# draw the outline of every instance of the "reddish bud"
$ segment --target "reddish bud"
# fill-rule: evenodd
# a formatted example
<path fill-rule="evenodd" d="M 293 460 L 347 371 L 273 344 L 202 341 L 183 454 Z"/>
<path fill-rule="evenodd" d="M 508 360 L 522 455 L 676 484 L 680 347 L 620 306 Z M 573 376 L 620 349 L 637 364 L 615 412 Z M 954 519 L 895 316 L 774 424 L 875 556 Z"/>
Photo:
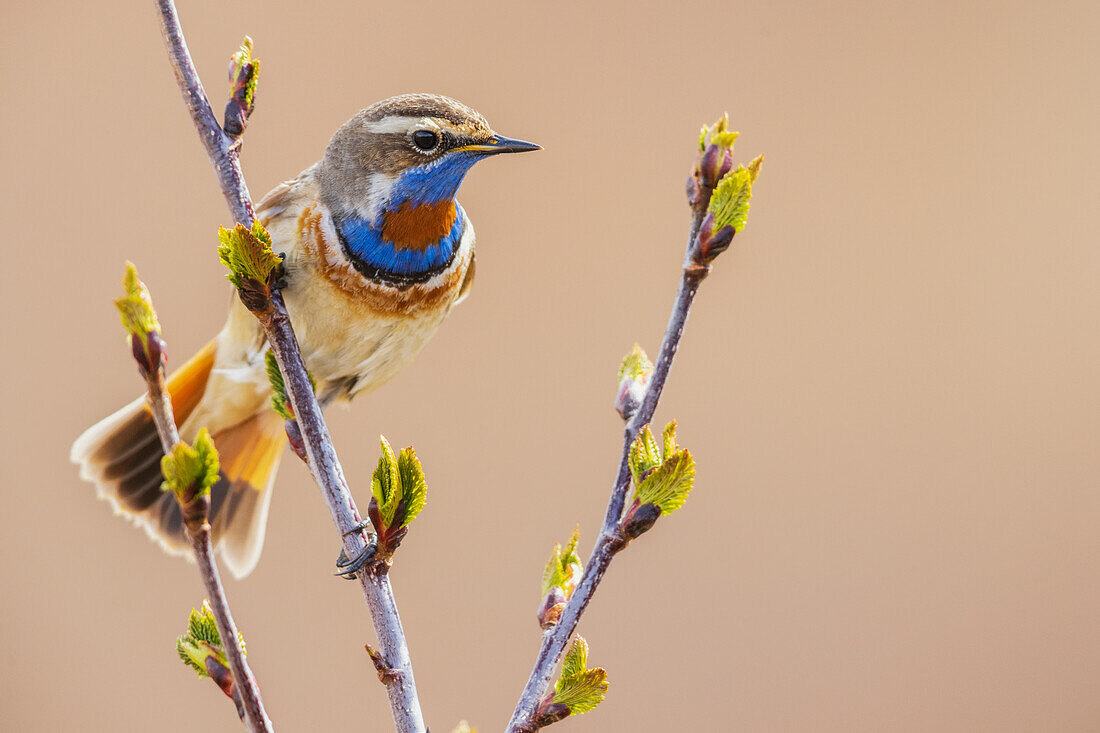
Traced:
<path fill-rule="evenodd" d="M 553 703 L 540 708 L 535 717 L 535 722 L 538 727 L 544 727 L 560 721 L 571 714 L 570 708 L 566 705 L 562 703 Z"/>
<path fill-rule="evenodd" d="M 700 185 L 707 189 L 713 189 L 721 178 L 733 168 L 732 152 L 730 148 L 711 144 L 705 148 L 699 162 Z"/>
<path fill-rule="evenodd" d="M 302 461 L 308 465 L 308 456 L 305 445 L 303 436 L 298 423 L 296 419 L 286 419 L 284 425 L 285 431 L 288 438 L 288 442 L 295 453 Z"/>
<path fill-rule="evenodd" d="M 661 510 L 656 504 L 650 503 L 640 505 L 636 502 L 620 522 L 620 532 L 628 539 L 634 539 L 649 530 L 661 515 Z"/>
<path fill-rule="evenodd" d="M 713 212 L 708 212 L 703 220 L 698 233 L 692 245 L 689 255 L 692 262 L 697 264 L 708 265 L 719 255 L 729 247 L 735 234 L 735 230 L 730 226 L 726 226 L 715 231 L 715 218 Z"/>
<path fill-rule="evenodd" d="M 548 629 L 556 625 L 566 605 L 566 596 L 562 588 L 555 586 L 546 594 L 541 604 L 537 615 L 540 627 L 544 629 Z"/>

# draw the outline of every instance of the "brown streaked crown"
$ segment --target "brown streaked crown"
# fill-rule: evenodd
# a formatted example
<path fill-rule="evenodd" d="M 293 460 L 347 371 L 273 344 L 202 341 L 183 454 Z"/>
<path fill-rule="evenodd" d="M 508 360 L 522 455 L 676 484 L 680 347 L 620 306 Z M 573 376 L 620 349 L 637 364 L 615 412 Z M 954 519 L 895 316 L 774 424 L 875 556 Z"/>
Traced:
<path fill-rule="evenodd" d="M 466 144 L 483 142 L 494 134 L 486 119 L 474 109 L 446 96 L 420 93 L 399 95 L 377 102 L 356 114 L 339 129 L 328 144 L 319 172 L 322 198 L 333 213 L 343 213 L 356 204 L 368 200 L 372 175 L 379 174 L 392 178 L 408 168 L 423 165 L 445 154 L 449 150 Z M 420 120 L 426 120 L 434 124 L 443 136 L 443 142 L 430 154 L 418 150 L 411 144 L 410 134 Z M 408 118 L 408 125 L 400 124 L 403 118 Z"/>
<path fill-rule="evenodd" d="M 427 117 L 447 120 L 456 126 L 469 126 L 471 133 L 481 131 L 491 135 L 491 129 L 487 121 L 479 112 L 456 100 L 442 95 L 416 93 L 395 96 L 375 103 L 360 112 L 357 116 L 369 121 L 379 121 L 387 117 Z"/>

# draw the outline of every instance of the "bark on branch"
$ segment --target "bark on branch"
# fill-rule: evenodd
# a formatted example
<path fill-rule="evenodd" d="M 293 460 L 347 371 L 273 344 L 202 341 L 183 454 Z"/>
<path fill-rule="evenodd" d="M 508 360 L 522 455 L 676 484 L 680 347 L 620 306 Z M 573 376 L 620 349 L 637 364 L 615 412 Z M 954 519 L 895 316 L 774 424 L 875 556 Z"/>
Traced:
<path fill-rule="evenodd" d="M 215 559 L 208 516 L 209 512 L 209 496 L 203 496 L 186 502 L 179 496 L 186 530 L 233 678 L 234 698 L 240 714 L 248 729 L 254 733 L 273 733 L 273 727 L 264 707 L 257 682 L 245 659 L 237 628 L 230 609 Z M 168 392 L 166 388 L 163 361 L 164 345 L 157 332 L 149 332 L 145 338 L 153 348 L 145 350 L 145 359 L 138 357 L 139 367 L 147 382 L 148 400 L 156 428 L 165 454 L 169 455 L 180 441 Z M 140 339 L 138 335 L 131 335 L 131 339 Z"/>
<path fill-rule="evenodd" d="M 547 698 L 554 675 L 583 614 L 616 553 L 626 547 L 629 541 L 621 530 L 621 521 L 631 476 L 628 458 L 631 445 L 642 428 L 652 420 L 678 348 L 690 309 L 700 284 L 709 272 L 709 263 L 728 243 L 715 250 L 706 248 L 714 237 L 701 244 L 700 233 L 717 179 L 713 176 L 692 192 L 689 184 L 689 198 L 693 211 L 685 257 L 678 290 L 651 380 L 640 405 L 625 427 L 623 447 L 617 477 L 613 485 L 601 531 L 576 588 L 555 624 L 544 632 L 535 664 L 507 727 L 507 733 L 533 733 L 553 721 L 553 717 L 539 718 L 540 707 Z"/>
<path fill-rule="evenodd" d="M 277 359 L 296 418 L 300 427 L 311 472 L 319 485 L 334 522 L 341 535 L 344 552 L 350 558 L 358 557 L 368 544 L 361 528 L 361 516 L 353 500 L 308 376 L 282 296 L 277 288 L 272 288 L 267 307 L 252 310 L 264 328 L 270 346 Z M 215 118 L 187 48 L 173 0 L 157 0 L 164 36 L 177 81 L 200 138 L 214 166 L 223 195 L 236 222 L 249 228 L 254 221 L 254 210 L 239 162 L 238 142 L 224 131 Z M 390 674 L 385 681 L 397 733 L 422 733 L 426 731 L 417 694 L 410 657 L 385 564 L 372 564 L 357 573 L 378 637 L 380 654 Z"/>

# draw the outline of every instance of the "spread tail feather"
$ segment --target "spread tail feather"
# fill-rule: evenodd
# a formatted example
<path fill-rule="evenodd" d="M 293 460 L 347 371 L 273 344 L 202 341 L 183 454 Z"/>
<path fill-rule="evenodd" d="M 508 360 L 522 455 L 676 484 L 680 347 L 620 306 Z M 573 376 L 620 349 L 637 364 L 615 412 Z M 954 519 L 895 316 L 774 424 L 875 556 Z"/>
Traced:
<path fill-rule="evenodd" d="M 107 500 L 118 513 L 130 518 L 170 554 L 190 556 L 190 546 L 175 497 L 161 491 L 160 459 L 163 453 L 146 401 L 142 396 L 85 431 L 72 446 L 71 461 L 80 465 L 80 476 L 96 485 L 99 497 Z M 220 550 L 225 566 L 238 578 L 249 574 L 257 563 L 263 546 L 271 488 L 286 438 L 282 421 L 273 411 L 267 410 L 230 427 L 220 430 L 212 436 L 220 454 L 221 476 L 211 491 L 211 522 L 215 546 Z M 214 361 L 215 345 L 213 341 L 169 377 L 167 385 L 171 397 L 177 426 L 184 423 L 202 399 Z"/>

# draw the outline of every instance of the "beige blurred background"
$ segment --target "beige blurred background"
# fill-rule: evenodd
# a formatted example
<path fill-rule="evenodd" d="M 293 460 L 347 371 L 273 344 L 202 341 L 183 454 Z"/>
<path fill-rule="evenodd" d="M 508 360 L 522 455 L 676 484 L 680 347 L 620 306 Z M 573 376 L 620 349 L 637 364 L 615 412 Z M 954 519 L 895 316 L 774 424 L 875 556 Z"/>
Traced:
<path fill-rule="evenodd" d="M 601 518 L 618 453 L 621 423 L 611 408 L 617 361 L 636 339 L 655 353 L 674 292 L 687 219 L 682 187 L 700 125 L 729 109 L 743 161 L 767 153 L 748 227 L 702 289 L 658 416 L 676 419 L 700 466 L 692 500 L 617 560 L 582 624 L 596 663 L 610 670 L 612 692 L 599 711 L 559 724 L 568 731 L 1100 731 L 1100 456 L 1098 178 L 1098 11 L 1096 3 L 633 3 L 182 2 L 180 11 L 198 67 L 220 112 L 226 59 L 245 32 L 255 37 L 264 72 L 242 160 L 254 196 L 316 161 L 333 131 L 361 106 L 398 92 L 437 90 L 477 106 L 501 132 L 542 142 L 544 153 L 485 162 L 470 175 L 460 198 L 479 229 L 478 284 L 416 363 L 383 389 L 330 418 L 356 496 L 365 504 L 380 431 L 398 445 L 414 443 L 430 476 L 429 505 L 401 550 L 393 575 L 427 719 L 441 733 L 464 717 L 488 732 L 502 729 L 538 649 L 538 578 L 551 546 L 580 522 L 585 554 Z M 14 731 L 240 731 L 232 705 L 178 662 L 172 644 L 203 594 L 194 568 L 163 556 L 140 533 L 114 517 L 66 460 L 73 437 L 141 390 L 112 307 L 125 259 L 134 259 L 153 292 L 176 365 L 219 329 L 228 297 L 213 234 L 229 217 L 170 74 L 151 2 L 4 3 L 2 48 L 2 387 L 2 729 Z M 358 589 L 329 576 L 339 543 L 307 470 L 288 457 L 278 481 L 265 554 L 255 575 L 227 589 L 278 730 L 389 730 L 389 708 L 361 645 L 374 638 Z"/>

